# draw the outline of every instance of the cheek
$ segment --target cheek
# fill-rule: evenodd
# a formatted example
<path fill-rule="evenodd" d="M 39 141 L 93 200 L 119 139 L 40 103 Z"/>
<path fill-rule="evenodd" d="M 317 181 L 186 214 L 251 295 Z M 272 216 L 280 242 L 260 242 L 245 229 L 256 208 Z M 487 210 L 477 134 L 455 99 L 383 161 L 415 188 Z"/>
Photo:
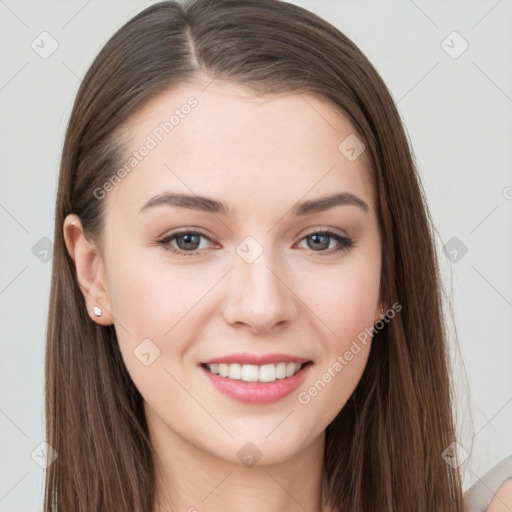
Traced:
<path fill-rule="evenodd" d="M 331 269 L 325 272 L 319 271 L 314 279 L 309 280 L 315 285 L 308 287 L 309 292 L 304 291 L 304 297 L 308 297 L 306 303 L 313 312 L 324 324 L 326 335 L 325 339 L 340 349 L 366 328 L 373 326 L 379 297 L 380 271 L 379 259 L 374 256 L 367 258 L 354 258 L 336 269 Z"/>
<path fill-rule="evenodd" d="M 177 368 L 189 348 L 190 340 L 195 340 L 204 326 L 197 318 L 201 315 L 206 301 L 210 300 L 209 291 L 218 279 L 214 271 L 205 272 L 199 268 L 188 265 L 172 264 L 161 255 L 148 255 L 148 250 L 131 249 L 128 254 L 117 258 L 111 268 L 107 269 L 109 294 L 119 346 L 127 367 L 138 372 L 141 366 L 136 354 L 148 352 L 158 355 L 151 365 L 151 369 Z"/>
<path fill-rule="evenodd" d="M 173 299 L 176 295 L 166 282 L 165 276 L 158 273 L 155 268 L 147 265 L 141 265 L 127 258 L 117 262 L 115 268 L 110 272 L 109 293 L 115 323 L 123 327 L 135 337 L 158 337 L 163 333 L 164 325 L 161 311 L 165 304 L 170 311 L 173 307 Z"/>
<path fill-rule="evenodd" d="M 374 324 L 375 309 L 379 299 L 380 265 L 380 253 L 369 251 L 366 259 L 363 254 L 333 272 L 326 274 L 319 273 L 312 292 L 307 303 L 321 321 L 320 326 L 325 335 L 320 338 L 322 345 L 322 355 L 313 374 L 307 380 L 297 396 L 298 403 L 316 417 L 322 417 L 324 428 L 333 420 L 346 403 L 356 387 L 365 369 L 372 343 L 371 330 Z"/>
<path fill-rule="evenodd" d="M 297 400 L 303 416 L 312 418 L 312 432 L 323 431 L 335 418 L 344 407 L 357 386 L 364 371 L 367 362 L 372 339 L 368 338 L 368 343 L 346 346 L 347 350 L 340 351 L 325 364 L 318 368 L 313 379 L 309 379 L 297 394 Z"/>
<path fill-rule="evenodd" d="M 185 316 L 202 292 L 197 288 L 201 288 L 201 279 L 190 279 L 190 275 L 183 267 L 166 264 L 164 259 L 148 258 L 147 249 L 137 256 L 136 250 L 130 251 L 130 255 L 117 260 L 115 265 L 109 270 L 109 281 L 108 286 L 112 309 L 116 322 L 122 325 L 134 336 L 153 337 L 160 340 L 178 322 Z"/>
<path fill-rule="evenodd" d="M 190 331 L 189 317 L 191 308 L 197 300 L 198 288 L 180 268 L 173 268 L 156 261 L 150 261 L 147 252 L 138 254 L 135 250 L 130 250 L 128 254 L 115 260 L 115 264 L 108 271 L 109 279 L 108 283 L 111 305 L 119 348 L 126 367 L 135 385 L 144 398 L 152 403 L 160 399 L 161 390 L 172 388 L 173 381 L 167 370 L 174 372 L 176 361 L 180 361 L 187 346 L 186 330 Z"/>
<path fill-rule="evenodd" d="M 325 334 L 322 338 L 324 356 L 321 362 L 320 373 L 329 370 L 341 376 L 336 379 L 338 383 L 343 380 L 346 386 L 347 381 L 358 380 L 365 366 L 371 341 L 370 329 L 374 324 L 375 307 L 378 301 L 379 283 L 377 273 L 374 277 L 372 272 L 352 267 L 351 271 L 340 277 L 334 285 L 332 281 L 325 283 L 326 293 L 317 296 L 318 307 L 315 313 L 321 318 L 326 329 Z M 340 355 L 343 360 L 343 371 L 335 363 L 340 361 Z"/>

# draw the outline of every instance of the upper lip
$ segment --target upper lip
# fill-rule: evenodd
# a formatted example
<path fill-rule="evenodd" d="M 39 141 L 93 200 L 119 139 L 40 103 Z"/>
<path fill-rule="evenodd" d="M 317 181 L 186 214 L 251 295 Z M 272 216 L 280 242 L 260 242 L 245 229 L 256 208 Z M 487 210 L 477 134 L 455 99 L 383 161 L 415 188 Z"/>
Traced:
<path fill-rule="evenodd" d="M 290 363 L 290 362 L 302 364 L 311 361 L 307 359 L 289 354 L 280 353 L 264 354 L 259 355 L 246 353 L 240 353 L 236 354 L 232 354 L 204 361 L 202 361 L 202 364 L 214 364 L 221 363 L 232 364 L 232 363 L 260 365 L 277 363 L 282 362 Z"/>

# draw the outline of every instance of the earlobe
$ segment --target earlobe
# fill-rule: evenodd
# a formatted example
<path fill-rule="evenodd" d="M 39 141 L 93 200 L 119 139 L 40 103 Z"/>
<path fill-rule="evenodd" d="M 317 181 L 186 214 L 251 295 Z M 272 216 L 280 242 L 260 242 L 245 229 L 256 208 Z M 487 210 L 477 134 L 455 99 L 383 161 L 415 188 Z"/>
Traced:
<path fill-rule="evenodd" d="M 379 301 L 379 302 L 376 309 L 374 320 L 374 324 L 381 320 L 385 317 L 388 312 L 390 306 L 386 303 L 382 302 Z M 391 318 L 394 316 L 392 314 Z"/>
<path fill-rule="evenodd" d="M 379 301 L 375 315 L 374 320 L 374 324 L 376 323 L 384 317 L 385 313 L 384 306 Z"/>
<path fill-rule="evenodd" d="M 84 296 L 89 317 L 95 322 L 101 325 L 108 325 L 112 324 L 111 308 L 103 262 L 99 249 L 96 244 L 86 239 L 81 220 L 76 214 L 71 214 L 66 217 L 63 226 L 63 232 L 67 250 L 74 263 L 77 281 Z"/>

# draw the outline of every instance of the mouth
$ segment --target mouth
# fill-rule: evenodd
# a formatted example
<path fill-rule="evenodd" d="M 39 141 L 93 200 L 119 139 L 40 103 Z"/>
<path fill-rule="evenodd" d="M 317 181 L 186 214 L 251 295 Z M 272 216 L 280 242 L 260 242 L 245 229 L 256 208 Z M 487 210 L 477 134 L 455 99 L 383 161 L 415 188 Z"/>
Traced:
<path fill-rule="evenodd" d="M 284 380 L 292 377 L 299 373 L 306 367 L 311 365 L 313 361 L 308 361 L 304 363 L 286 362 L 271 363 L 262 365 L 233 363 L 203 363 L 199 365 L 212 374 L 232 380 L 236 380 L 251 383 L 271 383 L 277 380 Z"/>
<path fill-rule="evenodd" d="M 231 399 L 244 403 L 259 406 L 275 403 L 290 395 L 303 384 L 308 375 L 310 369 L 313 365 L 313 361 L 299 362 L 281 362 L 271 363 L 259 365 L 235 363 L 202 363 L 198 366 L 214 388 Z"/>

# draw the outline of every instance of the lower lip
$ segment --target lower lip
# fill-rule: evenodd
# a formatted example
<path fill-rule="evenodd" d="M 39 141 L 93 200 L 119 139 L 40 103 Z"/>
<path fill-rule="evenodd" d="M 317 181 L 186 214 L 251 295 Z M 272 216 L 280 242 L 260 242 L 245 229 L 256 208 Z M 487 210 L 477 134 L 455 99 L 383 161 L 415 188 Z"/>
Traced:
<path fill-rule="evenodd" d="M 311 361 L 301 368 L 297 373 L 290 377 L 283 379 L 276 379 L 275 381 L 267 383 L 253 382 L 247 382 L 240 380 L 231 379 L 214 374 L 202 366 L 199 366 L 217 389 L 226 395 L 240 402 L 254 404 L 268 404 L 276 402 L 284 398 L 298 388 L 304 381 L 312 365 Z"/>

